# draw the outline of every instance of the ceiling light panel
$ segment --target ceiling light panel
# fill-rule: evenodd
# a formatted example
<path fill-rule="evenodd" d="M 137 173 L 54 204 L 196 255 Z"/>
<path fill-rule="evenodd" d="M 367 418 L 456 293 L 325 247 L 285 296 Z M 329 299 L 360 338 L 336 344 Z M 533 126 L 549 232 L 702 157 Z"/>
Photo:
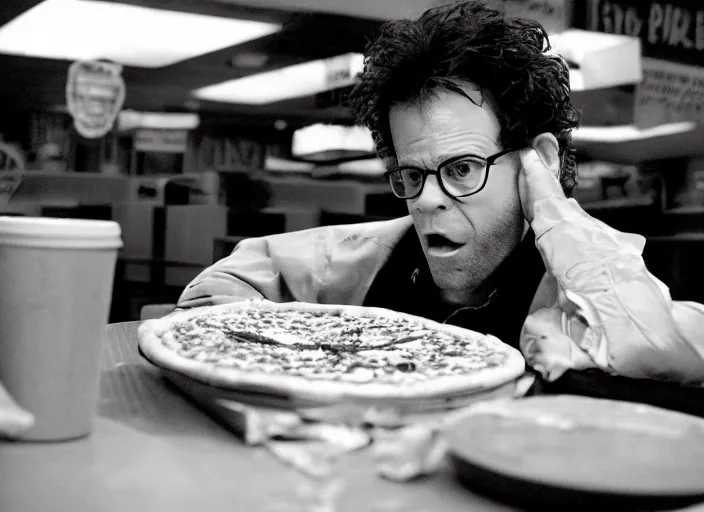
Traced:
<path fill-rule="evenodd" d="M 116 3 L 88 0 L 45 0 L 0 28 L 0 53 L 25 56 L 75 61 L 82 60 L 108 59 L 129 66 L 152 68 L 167 66 L 184 60 L 232 46 L 273 33 L 281 29 L 281 25 L 262 22 L 195 14 Z"/>
<path fill-rule="evenodd" d="M 327 59 L 311 61 L 223 82 L 194 90 L 193 95 L 199 99 L 218 102 L 249 104 L 265 104 L 292 98 L 307 96 L 353 84 L 358 74 L 363 70 L 364 58 L 362 54 L 350 53 Z"/>

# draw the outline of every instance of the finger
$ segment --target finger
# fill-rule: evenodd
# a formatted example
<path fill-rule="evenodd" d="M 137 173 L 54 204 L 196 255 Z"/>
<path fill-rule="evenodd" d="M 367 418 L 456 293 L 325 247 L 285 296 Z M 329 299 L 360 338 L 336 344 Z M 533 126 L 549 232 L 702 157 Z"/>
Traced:
<path fill-rule="evenodd" d="M 14 439 L 32 427 L 35 421 L 33 414 L 18 408 L 18 409 L 5 411 L 4 409 L 0 409 L 0 438 Z"/>
<path fill-rule="evenodd" d="M 531 147 L 521 150 L 519 154 L 523 168 L 527 175 L 548 174 L 554 176 L 555 170 L 548 167 L 540 157 L 539 153 L 533 148 Z"/>
<path fill-rule="evenodd" d="M 0 383 L 0 437 L 12 438 L 17 436 L 30 428 L 34 425 L 35 420 L 33 415 L 19 406 Z"/>
<path fill-rule="evenodd" d="M 520 157 L 527 184 L 531 188 L 544 192 L 540 195 L 551 195 L 550 192 L 561 192 L 561 188 L 558 180 L 556 176 L 558 169 L 551 169 L 547 167 L 540 157 L 539 153 L 534 148 L 529 148 L 520 152 Z"/>

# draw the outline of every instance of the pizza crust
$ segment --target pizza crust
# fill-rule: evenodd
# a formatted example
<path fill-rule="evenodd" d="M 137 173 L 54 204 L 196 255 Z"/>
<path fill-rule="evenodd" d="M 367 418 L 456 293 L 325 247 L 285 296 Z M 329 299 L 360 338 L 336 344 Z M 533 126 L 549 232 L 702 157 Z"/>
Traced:
<path fill-rule="evenodd" d="M 139 345 L 145 357 L 157 366 L 180 373 L 206 384 L 219 388 L 291 395 L 304 399 L 326 402 L 361 399 L 383 400 L 444 398 L 462 394 L 479 393 L 496 388 L 520 377 L 525 372 L 525 360 L 519 351 L 505 344 L 495 337 L 385 309 L 356 306 L 313 304 L 296 302 L 286 303 L 276 303 L 264 300 L 255 300 L 200 308 L 176 312 L 162 318 L 145 321 L 139 328 Z M 389 318 L 398 318 L 422 324 L 431 329 L 462 337 L 481 337 L 483 342 L 505 355 L 504 362 L 499 366 L 479 369 L 468 375 L 441 376 L 416 383 L 399 385 L 374 382 L 356 383 L 335 380 L 311 379 L 299 376 L 248 372 L 235 368 L 189 359 L 180 355 L 163 344 L 162 337 L 171 330 L 172 326 L 202 315 L 206 309 L 209 314 L 226 313 L 259 307 L 266 310 L 345 313 L 360 316 L 381 316 Z"/>

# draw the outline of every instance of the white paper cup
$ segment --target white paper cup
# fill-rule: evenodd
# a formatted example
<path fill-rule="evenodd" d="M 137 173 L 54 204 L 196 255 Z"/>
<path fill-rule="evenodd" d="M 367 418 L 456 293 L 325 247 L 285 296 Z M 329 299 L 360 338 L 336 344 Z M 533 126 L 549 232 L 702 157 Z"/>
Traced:
<path fill-rule="evenodd" d="M 119 224 L 109 221 L 20 217 L 0 217 L 0 380 L 17 402 L 35 416 L 35 425 L 19 437 L 28 440 L 65 440 L 85 436 L 91 432 L 98 398 L 102 334 L 108 318 L 117 252 L 122 245 Z"/>

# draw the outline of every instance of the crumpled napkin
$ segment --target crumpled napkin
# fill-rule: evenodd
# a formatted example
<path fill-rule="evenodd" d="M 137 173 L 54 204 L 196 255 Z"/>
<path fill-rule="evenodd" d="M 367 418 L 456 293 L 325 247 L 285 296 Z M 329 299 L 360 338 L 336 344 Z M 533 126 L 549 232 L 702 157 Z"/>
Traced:
<path fill-rule="evenodd" d="M 11 439 L 15 439 L 34 425 L 35 419 L 31 413 L 21 408 L 17 403 L 10 395 L 0 382 L 0 437 Z"/>
<path fill-rule="evenodd" d="M 409 426 L 393 431 L 377 428 L 373 434 L 373 453 L 377 471 L 381 476 L 394 481 L 406 481 L 436 472 L 443 463 L 447 446 L 438 429 L 427 425 L 418 424 Z"/>
<path fill-rule="evenodd" d="M 372 449 L 378 475 L 396 481 L 408 481 L 437 472 L 444 462 L 447 446 L 443 433 L 444 429 L 477 405 L 485 403 L 485 400 L 480 400 L 467 406 L 432 415 L 409 416 L 401 421 L 402 425 L 394 429 L 375 427 L 372 432 Z M 516 381 L 512 397 L 504 400 L 518 399 L 526 395 L 536 380 L 536 375 L 527 373 Z"/>
<path fill-rule="evenodd" d="M 229 423 L 246 444 L 264 446 L 280 460 L 313 478 L 325 478 L 331 473 L 334 463 L 341 456 L 369 445 L 370 437 L 362 428 L 338 421 L 329 423 L 313 422 L 297 412 L 261 408 L 221 399 L 217 405 L 227 410 Z"/>
<path fill-rule="evenodd" d="M 246 444 L 264 446 L 276 457 L 309 477 L 320 480 L 328 478 L 332 474 L 335 463 L 342 456 L 370 445 L 377 472 L 382 477 L 396 481 L 406 481 L 437 472 L 444 460 L 446 446 L 442 433 L 443 427 L 472 406 L 433 413 L 416 414 L 407 406 L 373 406 L 361 403 L 342 403 L 324 407 L 293 410 L 265 409 L 223 399 L 217 404 L 228 412 L 229 423 Z M 535 381 L 535 375 L 528 373 L 516 381 L 513 398 L 523 397 Z"/>

